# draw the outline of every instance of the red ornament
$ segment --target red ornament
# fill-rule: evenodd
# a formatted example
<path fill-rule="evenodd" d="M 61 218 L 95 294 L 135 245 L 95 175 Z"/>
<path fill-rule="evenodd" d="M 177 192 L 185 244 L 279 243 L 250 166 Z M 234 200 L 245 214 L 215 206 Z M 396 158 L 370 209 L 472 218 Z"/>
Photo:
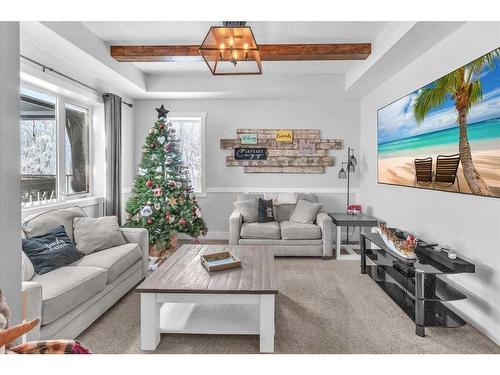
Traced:
<path fill-rule="evenodd" d="M 153 143 L 149 146 L 153 149 L 157 148 L 156 147 L 156 143 Z"/>
<path fill-rule="evenodd" d="M 149 179 L 146 181 L 146 187 L 151 188 L 152 188 L 153 184 L 153 181 Z"/>
<path fill-rule="evenodd" d="M 154 191 L 154 195 L 158 197 L 162 196 L 162 189 L 158 184 L 156 188 Z"/>
<path fill-rule="evenodd" d="M 160 129 L 164 129 L 165 127 L 165 123 L 161 123 L 159 126 Z"/>
<path fill-rule="evenodd" d="M 179 223 L 181 225 L 185 225 L 186 223 L 185 219 L 184 218 L 180 218 Z"/>
<path fill-rule="evenodd" d="M 152 223 L 153 225 L 153 219 L 152 218 L 148 218 L 147 220 L 147 224 L 151 225 Z"/>
<path fill-rule="evenodd" d="M 168 211 L 165 215 L 165 218 L 168 222 L 170 220 L 171 216 L 169 212 Z"/>
<path fill-rule="evenodd" d="M 197 239 L 196 238 L 193 242 L 193 244 L 200 244 L 200 241 Z"/>

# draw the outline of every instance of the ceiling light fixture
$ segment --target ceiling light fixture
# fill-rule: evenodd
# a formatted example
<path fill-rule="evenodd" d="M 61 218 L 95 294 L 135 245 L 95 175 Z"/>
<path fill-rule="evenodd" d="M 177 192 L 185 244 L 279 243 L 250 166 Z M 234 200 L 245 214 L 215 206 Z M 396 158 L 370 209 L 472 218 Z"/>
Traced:
<path fill-rule="evenodd" d="M 246 22 L 241 21 L 233 22 L 223 22 L 223 26 L 215 26 L 211 27 L 201 45 L 199 51 L 213 75 L 239 75 L 262 74 L 262 68 L 258 46 L 250 26 L 246 26 Z"/>

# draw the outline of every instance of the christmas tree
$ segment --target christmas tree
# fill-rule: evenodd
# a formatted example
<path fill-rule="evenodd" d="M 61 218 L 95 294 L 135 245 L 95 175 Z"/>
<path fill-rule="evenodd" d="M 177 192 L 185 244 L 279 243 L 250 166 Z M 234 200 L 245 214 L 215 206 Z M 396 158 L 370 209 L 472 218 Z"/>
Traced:
<path fill-rule="evenodd" d="M 172 240 L 178 232 L 186 233 L 195 238 L 201 234 L 206 235 L 207 227 L 201 216 L 201 212 L 193 192 L 191 184 L 187 175 L 187 170 L 182 161 L 181 147 L 172 123 L 167 120 L 167 111 L 162 104 L 158 110 L 158 119 L 150 130 L 143 147 L 142 157 L 139 167 L 138 174 L 135 179 L 132 194 L 126 205 L 127 219 L 126 226 L 146 228 L 149 233 L 150 248 L 165 249 L 169 247 Z"/>

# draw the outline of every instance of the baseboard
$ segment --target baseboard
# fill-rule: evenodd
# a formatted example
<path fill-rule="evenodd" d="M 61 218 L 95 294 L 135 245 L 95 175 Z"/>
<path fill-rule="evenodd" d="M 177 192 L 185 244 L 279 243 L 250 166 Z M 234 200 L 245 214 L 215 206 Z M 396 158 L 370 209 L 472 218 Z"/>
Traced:
<path fill-rule="evenodd" d="M 199 239 L 214 240 L 228 240 L 229 238 L 229 232 L 219 231 L 209 231 L 206 236 L 200 236 Z M 193 239 L 192 237 L 187 234 L 183 233 L 178 233 L 178 239 L 184 240 L 189 239 Z"/>
<path fill-rule="evenodd" d="M 444 302 L 445 305 L 451 310 L 457 314 L 469 324 L 476 328 L 479 331 L 495 343 L 495 344 L 500 346 L 500 331 L 498 328 L 496 333 L 484 325 L 485 320 L 479 316 L 476 312 L 464 305 L 459 308 L 455 305 L 449 302 Z"/>

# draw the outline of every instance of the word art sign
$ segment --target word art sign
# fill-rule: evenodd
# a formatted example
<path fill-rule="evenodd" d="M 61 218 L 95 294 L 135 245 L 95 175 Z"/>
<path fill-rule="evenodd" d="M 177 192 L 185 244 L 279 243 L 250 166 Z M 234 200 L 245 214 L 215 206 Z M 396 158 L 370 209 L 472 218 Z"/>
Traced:
<path fill-rule="evenodd" d="M 314 142 L 310 140 L 300 139 L 299 142 L 299 151 L 300 155 L 310 155 L 314 154 L 315 150 L 315 144 Z"/>
<path fill-rule="evenodd" d="M 234 159 L 237 160 L 266 160 L 267 158 L 267 148 L 234 148 Z"/>
<path fill-rule="evenodd" d="M 278 130 L 276 134 L 276 141 L 281 142 L 292 142 L 293 140 L 293 132 L 289 130 Z"/>
<path fill-rule="evenodd" d="M 241 144 L 257 144 L 257 134 L 241 134 L 240 136 L 240 140 Z"/>

